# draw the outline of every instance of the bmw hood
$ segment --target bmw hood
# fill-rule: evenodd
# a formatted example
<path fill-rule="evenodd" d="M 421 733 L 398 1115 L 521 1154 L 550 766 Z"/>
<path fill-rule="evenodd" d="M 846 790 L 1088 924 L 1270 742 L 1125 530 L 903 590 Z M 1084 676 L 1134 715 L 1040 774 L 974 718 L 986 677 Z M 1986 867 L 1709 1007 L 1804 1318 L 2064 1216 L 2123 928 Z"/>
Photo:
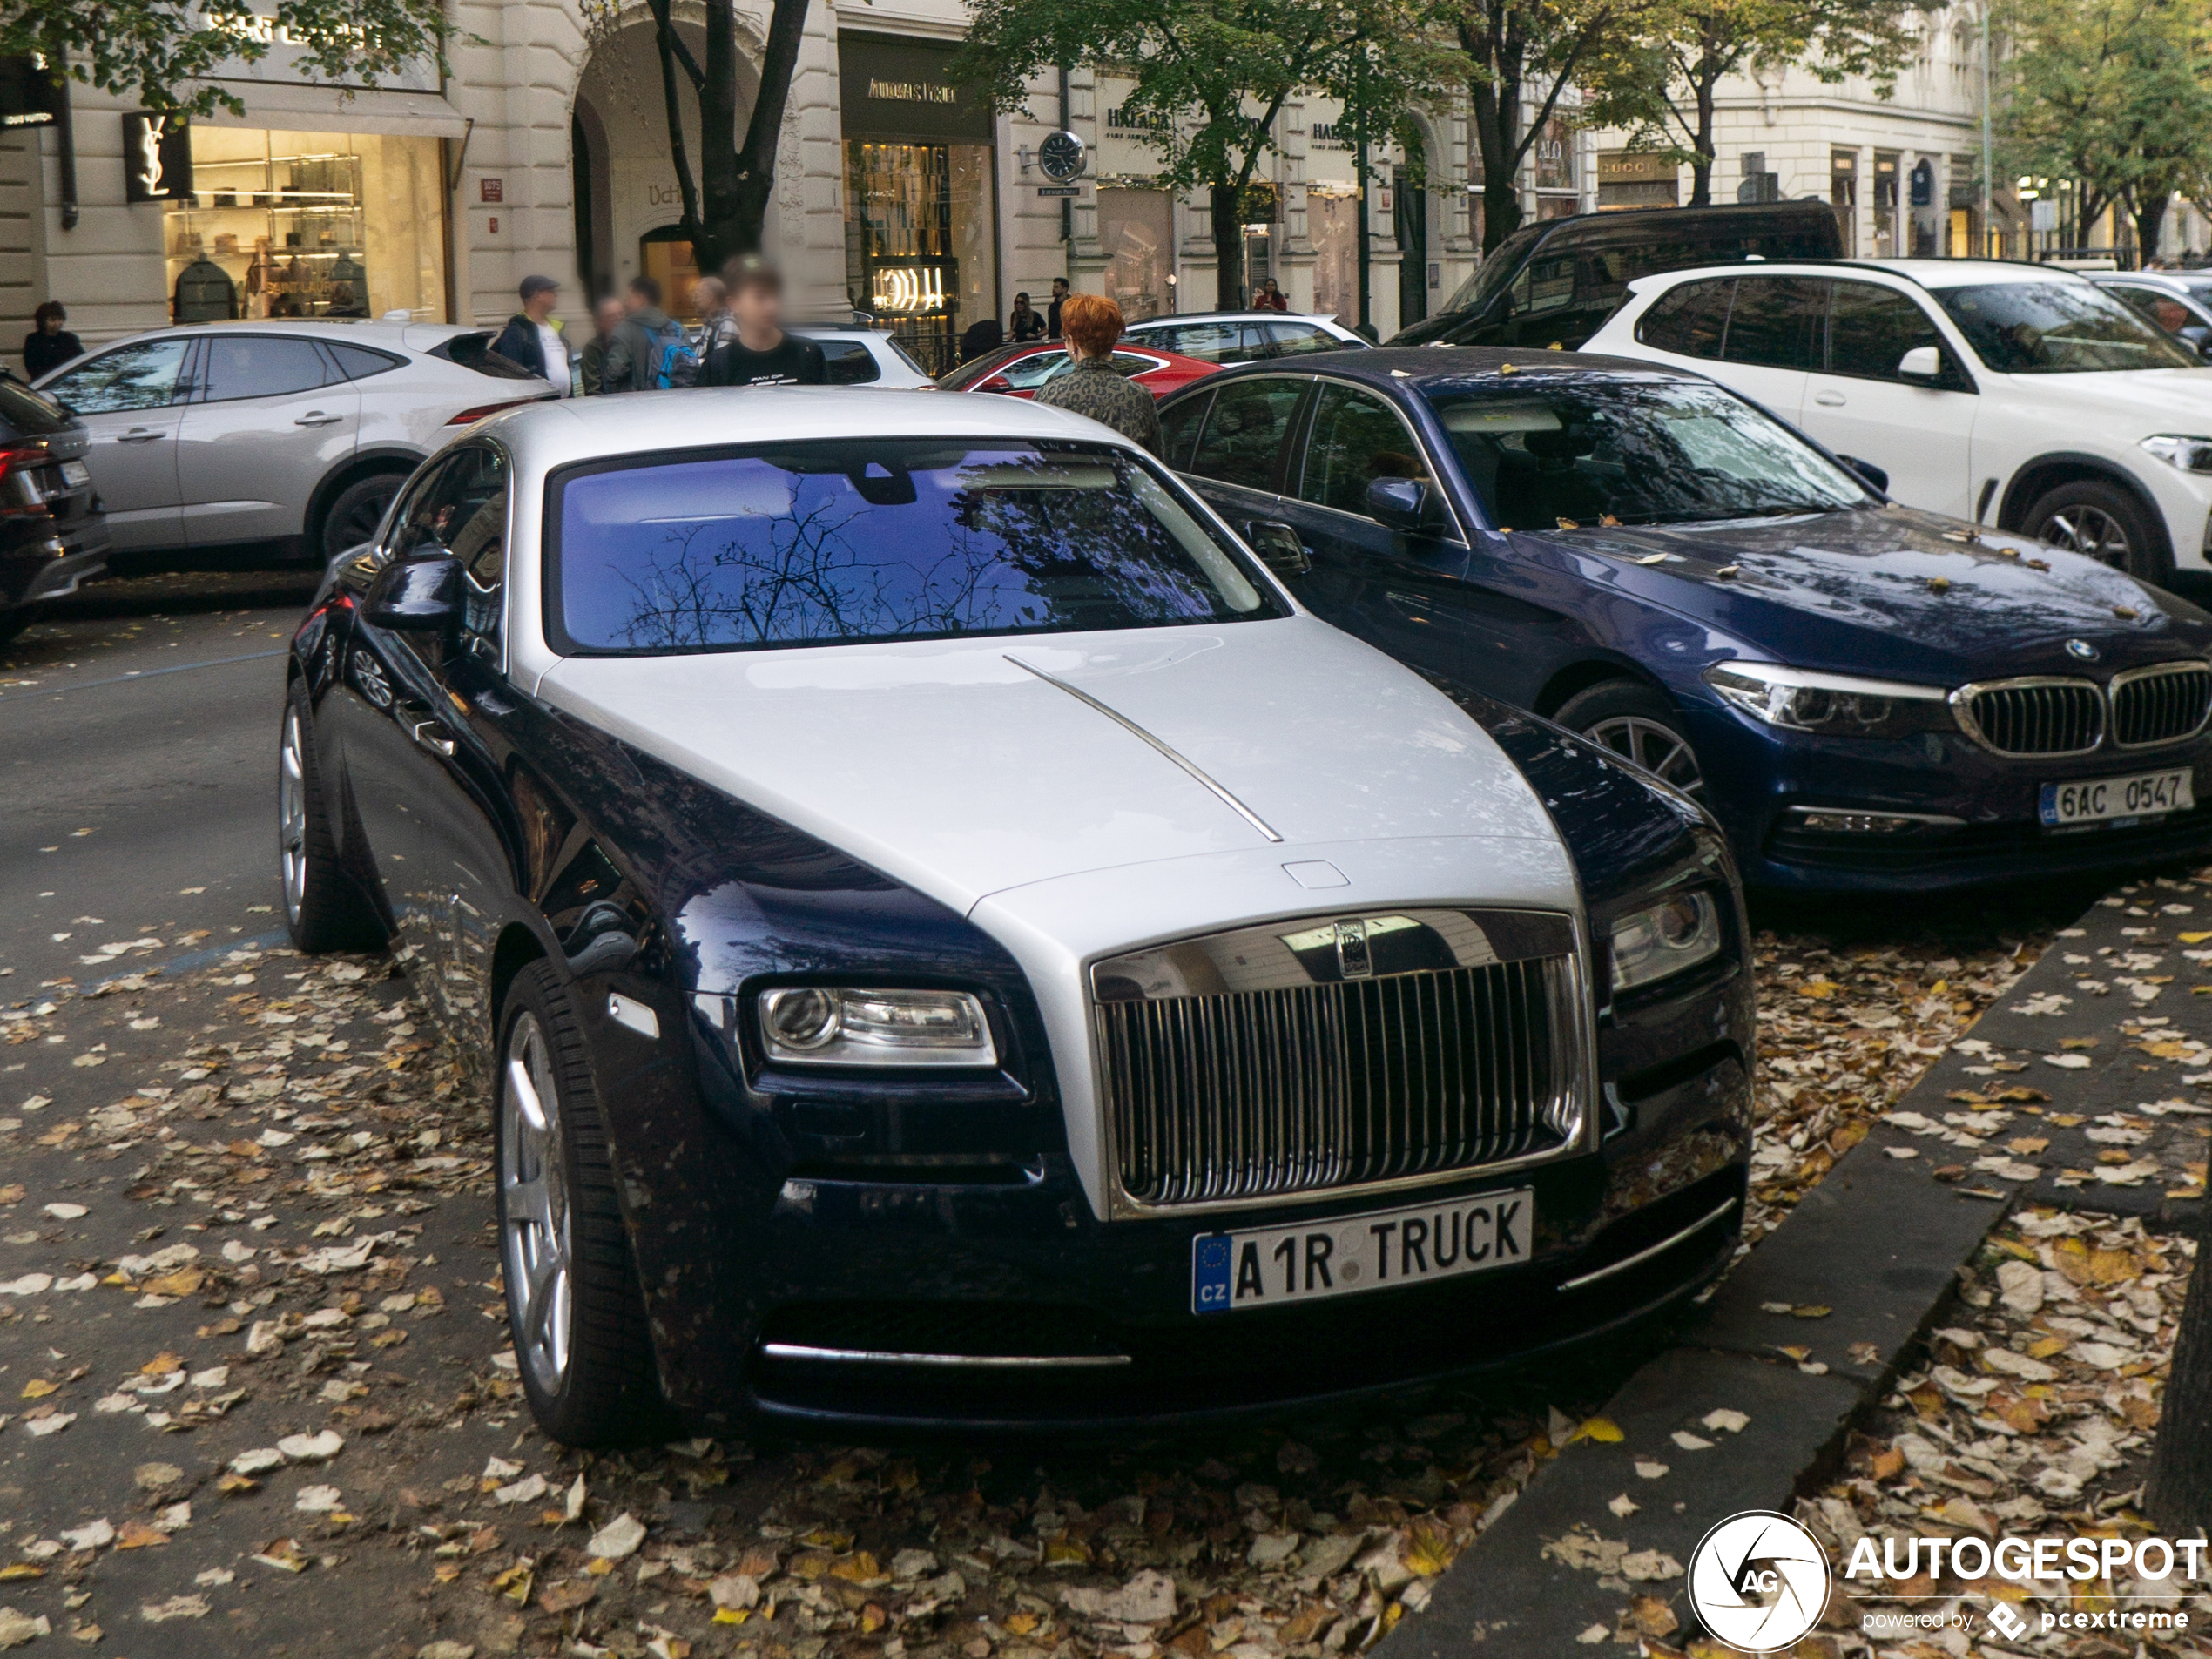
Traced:
<path fill-rule="evenodd" d="M 1579 557 L 1582 574 L 1622 587 L 1766 657 L 1810 669 L 1957 684 L 1975 678 L 2045 671 L 2080 672 L 2082 641 L 2101 664 L 2115 668 L 2204 651 L 2212 643 L 2212 620 L 2193 605 L 2096 562 L 2013 536 L 1892 505 L 1880 509 L 1729 523 L 1584 530 L 1550 543 Z"/>
<path fill-rule="evenodd" d="M 994 892 L 1118 867 L 1231 853 L 1295 863 L 1299 851 L 1379 841 L 1455 840 L 1471 850 L 1455 886 L 1480 885 L 1480 843 L 1542 843 L 1547 863 L 1564 864 L 1549 814 L 1498 745 L 1443 695 L 1379 653 L 1308 617 L 1220 626 L 866 644 L 647 658 L 567 658 L 545 671 L 537 689 L 544 701 L 966 913 Z"/>

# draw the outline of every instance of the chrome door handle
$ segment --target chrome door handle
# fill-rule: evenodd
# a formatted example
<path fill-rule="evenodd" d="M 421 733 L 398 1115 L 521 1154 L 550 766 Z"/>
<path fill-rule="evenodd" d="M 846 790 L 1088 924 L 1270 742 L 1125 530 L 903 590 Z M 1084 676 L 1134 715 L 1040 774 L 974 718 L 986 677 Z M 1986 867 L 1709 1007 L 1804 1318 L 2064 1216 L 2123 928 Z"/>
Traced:
<path fill-rule="evenodd" d="M 452 739 L 440 734 L 438 725 L 435 720 L 415 723 L 411 728 L 414 739 L 418 745 L 433 751 L 446 758 L 452 758 L 456 746 Z"/>
<path fill-rule="evenodd" d="M 141 427 L 135 427 L 118 435 L 118 442 L 127 443 L 139 443 L 158 440 L 167 435 L 164 431 Z"/>
<path fill-rule="evenodd" d="M 295 420 L 294 424 L 305 427 L 319 427 L 340 422 L 344 417 L 341 415 L 327 414 L 318 410 L 309 412 Z"/>
<path fill-rule="evenodd" d="M 1843 393 L 1829 390 L 1824 390 L 1815 393 L 1814 400 L 1817 403 L 1827 407 L 1843 407 L 1846 402 L 1846 398 Z"/>

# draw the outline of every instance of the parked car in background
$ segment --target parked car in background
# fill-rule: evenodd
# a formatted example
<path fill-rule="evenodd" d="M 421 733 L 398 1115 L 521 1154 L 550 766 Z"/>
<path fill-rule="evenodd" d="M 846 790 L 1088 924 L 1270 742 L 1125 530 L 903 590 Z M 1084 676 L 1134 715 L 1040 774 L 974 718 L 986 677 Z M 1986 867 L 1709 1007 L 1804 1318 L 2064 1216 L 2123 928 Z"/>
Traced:
<path fill-rule="evenodd" d="M 1752 399 L 1831 449 L 1878 468 L 1891 497 L 1910 506 L 2024 533 L 2159 583 L 2212 575 L 2212 368 L 2090 279 L 2026 264 L 1975 260 L 1905 260 L 1678 272 L 1635 282 L 1629 302 L 1591 339 L 1588 348 L 1701 371 Z"/>
<path fill-rule="evenodd" d="M 320 560 L 368 538 L 411 469 L 456 428 L 517 402 L 554 396 L 551 386 L 491 351 L 492 331 L 428 323 L 320 320 L 219 323 L 157 330 L 115 342 L 40 378 L 37 388 L 83 421 L 90 440 L 85 459 L 105 503 L 116 552 L 177 551 Z"/>
<path fill-rule="evenodd" d="M 336 562 L 293 644 L 280 740 L 280 854 L 292 936 L 310 950 L 398 931 L 437 1022 L 489 1061 L 505 1293 L 523 1390 L 546 1433 L 581 1445 L 665 1437 L 665 1413 L 726 1434 L 752 1417 L 809 1426 L 1099 1426 L 1214 1415 L 1522 1362 L 1682 1304 L 1729 1261 L 1746 1195 L 1754 1020 L 1744 916 L 1723 842 L 1702 812 L 1599 751 L 1482 698 L 1454 698 L 1299 609 L 1211 511 L 1150 455 L 1087 420 L 1022 400 L 783 388 L 577 402 L 502 415 L 457 440 L 409 484 L 376 548 Z"/>
<path fill-rule="evenodd" d="M 1129 324 L 1122 340 L 1124 346 L 1159 349 L 1216 365 L 1325 351 L 1367 349 L 1371 343 L 1329 315 L 1255 311 L 1171 314 Z"/>
<path fill-rule="evenodd" d="M 85 456 L 89 442 L 84 426 L 59 406 L 5 371 L 0 371 L 0 643 L 5 643 L 35 618 L 40 603 L 71 593 L 105 568 L 109 533 Z"/>
<path fill-rule="evenodd" d="M 2190 282 L 2162 271 L 2093 273 L 2088 280 L 2125 302 L 2161 330 L 2202 356 L 2212 355 L 2212 285 Z"/>
<path fill-rule="evenodd" d="M 1022 398 L 1031 397 L 1047 383 L 1070 371 L 1073 366 L 1062 343 L 1030 343 L 1003 347 L 955 368 L 936 381 L 944 390 L 1001 393 Z M 1112 367 L 1158 399 L 1216 371 L 1219 365 L 1154 348 L 1134 348 L 1123 344 L 1113 352 Z"/>
<path fill-rule="evenodd" d="M 789 325 L 788 333 L 819 344 L 825 355 L 828 384 L 844 386 L 873 385 L 887 388 L 915 389 L 934 386 L 933 379 L 888 331 L 858 323 L 825 323 L 804 322 Z"/>
<path fill-rule="evenodd" d="M 1388 343 L 1580 348 L 1626 299 L 1629 285 L 1640 278 L 1681 268 L 1755 260 L 1803 260 L 1836 258 L 1842 251 L 1833 209 L 1820 202 L 1777 202 L 1687 208 L 1629 209 L 1531 222 L 1507 235 L 1436 314 L 1398 333 Z"/>
<path fill-rule="evenodd" d="M 2195 792 L 2212 784 L 2212 616 L 2099 562 L 1884 501 L 1837 460 L 1727 388 L 1690 372 L 1587 354 L 1387 347 L 1370 354 L 1231 369 L 1169 400 L 1161 411 L 1168 455 L 1319 615 L 1426 672 L 1529 709 L 1608 747 L 1703 802 L 1729 832 L 1748 881 L 1796 889 L 1924 889 L 2108 867 L 2212 846 L 2212 808 Z"/>

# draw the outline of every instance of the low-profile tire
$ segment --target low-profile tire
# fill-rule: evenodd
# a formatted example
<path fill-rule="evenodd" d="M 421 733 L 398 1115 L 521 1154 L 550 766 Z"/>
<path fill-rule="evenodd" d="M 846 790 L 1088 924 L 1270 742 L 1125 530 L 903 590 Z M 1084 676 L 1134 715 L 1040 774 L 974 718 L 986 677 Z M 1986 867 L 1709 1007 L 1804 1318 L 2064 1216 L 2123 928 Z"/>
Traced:
<path fill-rule="evenodd" d="M 1588 687 L 1568 699 L 1553 715 L 1552 718 L 1702 801 L 1704 785 L 1701 766 L 1678 711 L 1668 698 L 1654 688 L 1637 681 L 1619 678 Z"/>
<path fill-rule="evenodd" d="M 347 550 L 372 539 L 390 502 L 406 481 L 404 473 L 378 473 L 354 482 L 341 491 L 324 513 L 320 531 L 321 556 L 326 563 Z"/>
<path fill-rule="evenodd" d="M 524 1393 L 538 1426 L 557 1442 L 582 1447 L 620 1447 L 667 1438 L 671 1420 L 659 1388 L 645 1310 L 618 1201 L 612 1160 L 573 1002 L 551 967 L 541 958 L 518 971 L 502 1011 L 496 1089 L 496 1174 L 502 1267 L 509 1327 Z"/>
<path fill-rule="evenodd" d="M 287 692 L 280 732 L 279 785 L 279 855 L 287 927 L 296 948 L 314 954 L 347 949 L 375 949 L 384 943 L 384 932 L 374 910 L 345 868 L 330 829 L 328 797 L 322 786 L 310 732 L 311 715 L 303 690 L 295 679 Z"/>
<path fill-rule="evenodd" d="M 2104 563 L 2155 585 L 2167 585 L 2173 575 L 2173 561 L 2150 512 L 2132 492 L 2116 484 L 2096 479 L 2080 479 L 2057 486 L 2039 497 L 2029 509 L 2022 529 L 2035 538 Z"/>

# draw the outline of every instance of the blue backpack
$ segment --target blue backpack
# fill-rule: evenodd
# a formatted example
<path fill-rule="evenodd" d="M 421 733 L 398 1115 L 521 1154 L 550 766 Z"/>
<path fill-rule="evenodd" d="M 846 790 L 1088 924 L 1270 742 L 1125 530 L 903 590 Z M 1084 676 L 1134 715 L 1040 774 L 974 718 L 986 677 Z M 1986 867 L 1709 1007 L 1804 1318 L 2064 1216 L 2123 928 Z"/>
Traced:
<path fill-rule="evenodd" d="M 680 322 L 671 320 L 651 336 L 652 343 L 650 359 L 650 385 L 658 389 L 687 388 L 696 384 L 699 369 L 699 357 L 689 342 L 685 330 Z"/>

